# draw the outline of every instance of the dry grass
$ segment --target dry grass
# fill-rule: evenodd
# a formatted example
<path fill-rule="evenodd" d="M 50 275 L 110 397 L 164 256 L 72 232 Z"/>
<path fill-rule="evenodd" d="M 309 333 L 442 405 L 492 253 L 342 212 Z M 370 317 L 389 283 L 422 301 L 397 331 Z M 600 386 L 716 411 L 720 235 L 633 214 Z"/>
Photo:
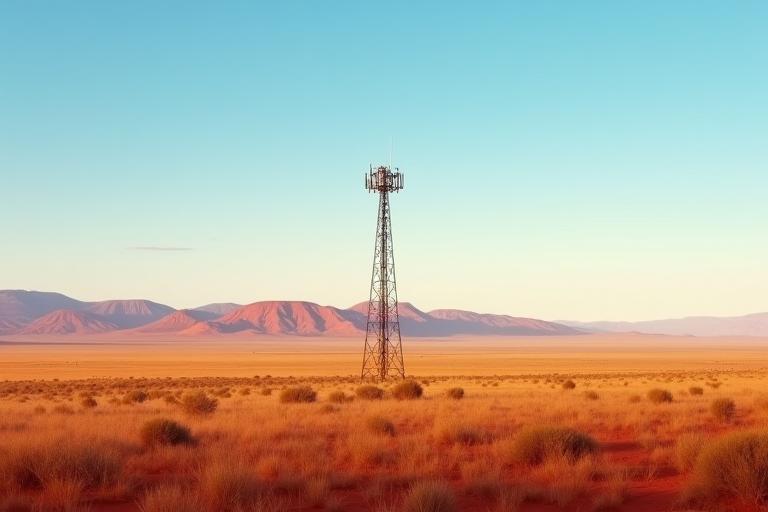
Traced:
<path fill-rule="evenodd" d="M 182 444 L 191 444 L 193 441 L 189 428 L 174 421 L 164 418 L 156 418 L 145 423 L 142 427 L 140 433 L 141 440 L 145 446 L 155 446 L 159 445 L 170 446 Z"/>
<path fill-rule="evenodd" d="M 648 391 L 647 396 L 648 400 L 652 402 L 657 404 L 664 403 L 669 403 L 673 401 L 673 396 L 671 392 L 665 389 L 655 388 Z"/>
<path fill-rule="evenodd" d="M 735 371 L 699 373 L 677 372 L 572 375 L 580 392 L 562 392 L 562 375 L 433 376 L 413 381 L 422 389 L 420 400 L 400 400 L 376 386 L 361 386 L 355 377 L 301 377 L 84 379 L 76 381 L 0 381 L 0 505 L 15 500 L 28 510 L 98 510 L 101 503 L 116 503 L 128 510 L 272 511 L 289 510 L 405 510 L 405 506 L 451 506 L 484 511 L 534 510 L 539 506 L 562 510 L 617 510 L 653 491 L 655 483 L 672 474 L 681 490 L 686 480 L 715 510 L 727 496 L 756 501 L 762 468 L 755 460 L 745 469 L 735 467 L 743 449 L 730 462 L 704 463 L 717 435 L 736 429 L 751 429 L 768 422 L 768 409 L 759 406 L 768 373 Z M 288 390 L 308 388 L 321 403 L 282 404 L 279 396 L 261 394 L 262 389 Z M 746 405 L 727 423 L 715 418 L 708 405 L 719 398 Z M 215 413 L 186 414 L 182 405 L 189 396 L 204 396 L 195 402 L 216 404 Z M 629 397 L 642 397 L 661 386 L 676 398 L 660 407 L 645 398 L 630 404 Z M 720 382 L 705 398 L 690 392 L 691 383 Z M 466 390 L 472 400 L 450 400 L 455 389 Z M 89 396 L 99 404 L 94 408 L 80 407 Z M 718 489 L 713 493 L 700 493 L 706 485 Z M 142 400 L 123 399 L 146 395 Z"/>
<path fill-rule="evenodd" d="M 734 417 L 736 413 L 736 404 L 731 398 L 719 398 L 712 401 L 710 405 L 710 412 L 716 420 L 723 422 L 730 422 Z"/>
<path fill-rule="evenodd" d="M 530 465 L 540 464 L 551 458 L 564 457 L 572 462 L 584 457 L 598 452 L 599 447 L 596 441 L 588 435 L 569 428 L 557 427 L 528 427 L 517 435 L 511 448 L 511 454 L 512 460 Z"/>
<path fill-rule="evenodd" d="M 423 389 L 421 385 L 414 380 L 405 380 L 395 385 L 392 389 L 392 396 L 399 400 L 409 400 L 421 398 L 423 394 Z"/>
<path fill-rule="evenodd" d="M 281 391 L 280 396 L 280 401 L 283 403 L 310 403 L 316 401 L 317 393 L 309 386 L 296 386 L 287 388 Z"/>
<path fill-rule="evenodd" d="M 731 433 L 705 446 L 695 463 L 693 486 L 697 495 L 708 502 L 715 502 L 722 496 L 732 496 L 744 502 L 762 506 L 768 503 L 768 432 L 763 431 Z"/>
<path fill-rule="evenodd" d="M 422 482 L 413 486 L 408 493 L 405 499 L 403 507 L 403 512 L 455 512 L 458 510 L 455 497 L 449 486 L 445 482 Z"/>
<path fill-rule="evenodd" d="M 215 412 L 218 406 L 218 399 L 208 397 L 204 391 L 198 391 L 185 394 L 180 402 L 180 406 L 185 413 L 189 415 L 209 415 Z"/>

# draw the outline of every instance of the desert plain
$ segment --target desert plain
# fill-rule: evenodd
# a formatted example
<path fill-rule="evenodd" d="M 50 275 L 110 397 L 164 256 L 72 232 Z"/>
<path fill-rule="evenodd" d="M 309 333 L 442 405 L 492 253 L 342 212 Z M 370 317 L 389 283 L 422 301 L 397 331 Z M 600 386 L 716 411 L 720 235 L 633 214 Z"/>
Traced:
<path fill-rule="evenodd" d="M 268 336 L 247 338 L 225 337 L 195 340 L 159 336 L 155 339 L 108 337 L 0 337 L 0 511 L 372 511 L 377 512 L 671 510 L 764 511 L 768 458 L 765 429 L 768 418 L 768 338 L 703 338 L 622 334 L 575 336 L 405 339 L 406 382 L 360 383 L 361 339 Z"/>

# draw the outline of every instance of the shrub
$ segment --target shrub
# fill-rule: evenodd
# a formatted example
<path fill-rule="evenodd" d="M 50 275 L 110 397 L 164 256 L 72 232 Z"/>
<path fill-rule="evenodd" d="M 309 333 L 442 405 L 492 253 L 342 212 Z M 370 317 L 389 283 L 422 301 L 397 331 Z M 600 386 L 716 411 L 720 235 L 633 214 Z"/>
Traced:
<path fill-rule="evenodd" d="M 147 421 L 142 427 L 140 433 L 141 440 L 145 446 L 166 445 L 188 444 L 192 442 L 192 437 L 189 429 L 183 425 L 172 420 L 161 418 Z"/>
<path fill-rule="evenodd" d="M 148 491 L 144 496 L 139 506 L 141 512 L 197 512 L 202 509 L 201 505 L 194 494 L 182 488 L 173 486 L 175 487 L 161 487 Z"/>
<path fill-rule="evenodd" d="M 185 394 L 180 402 L 180 406 L 185 413 L 189 415 L 208 415 L 213 413 L 217 409 L 218 403 L 217 399 L 208 397 L 203 391 L 198 391 L 186 394 Z"/>
<path fill-rule="evenodd" d="M 735 497 L 744 501 L 759 504 L 765 504 L 768 496 L 768 433 L 764 431 L 758 432 L 740 432 L 730 434 L 704 447 L 696 462 L 694 470 L 695 478 L 695 485 L 701 493 L 712 499 L 722 496 Z"/>
<path fill-rule="evenodd" d="M 384 394 L 384 390 L 376 386 L 372 385 L 363 385 L 358 387 L 355 392 L 357 397 L 362 399 L 369 400 L 379 400 L 383 398 Z"/>
<path fill-rule="evenodd" d="M 459 400 L 463 398 L 465 393 L 463 388 L 459 387 L 456 387 L 448 389 L 446 393 L 448 397 L 457 400 Z"/>
<path fill-rule="evenodd" d="M 562 383 L 562 389 L 565 390 L 570 390 L 574 389 L 577 385 L 571 380 L 569 379 Z"/>
<path fill-rule="evenodd" d="M 132 390 L 125 395 L 123 399 L 123 403 L 127 404 L 138 403 L 142 403 L 149 399 L 149 395 L 145 391 L 141 390 Z"/>
<path fill-rule="evenodd" d="M 600 398 L 598 393 L 594 391 L 590 390 L 584 392 L 584 397 L 589 400 L 597 400 Z"/>
<path fill-rule="evenodd" d="M 710 411 L 715 418 L 720 421 L 729 421 L 733 419 L 736 411 L 736 406 L 734 400 L 727 398 L 717 398 L 710 405 Z"/>
<path fill-rule="evenodd" d="M 81 405 L 85 408 L 95 408 L 98 404 L 96 400 L 94 398 L 90 397 L 86 397 L 81 401 Z"/>
<path fill-rule="evenodd" d="M 671 393 L 667 390 L 656 388 L 650 390 L 647 394 L 647 398 L 653 403 L 659 404 L 660 403 L 668 403 L 673 401 L 673 397 Z"/>
<path fill-rule="evenodd" d="M 692 433 L 694 434 L 684 434 L 678 437 L 675 445 L 674 454 L 674 459 L 675 467 L 681 472 L 689 471 L 693 468 L 700 453 L 702 448 L 706 442 L 706 438 L 700 434 Z"/>
<path fill-rule="evenodd" d="M 458 510 L 455 497 L 449 486 L 443 482 L 422 482 L 413 486 L 406 496 L 403 505 L 403 512 L 454 512 Z"/>
<path fill-rule="evenodd" d="M 406 400 L 417 399 L 421 397 L 423 393 L 423 389 L 420 384 L 413 380 L 406 380 L 396 384 L 392 390 L 392 395 L 399 400 Z"/>
<path fill-rule="evenodd" d="M 337 403 L 346 403 L 352 401 L 353 397 L 347 395 L 342 391 L 334 391 L 329 394 L 328 399 L 330 402 Z"/>
<path fill-rule="evenodd" d="M 533 465 L 539 464 L 553 456 L 563 456 L 571 461 L 575 461 L 587 455 L 595 453 L 599 450 L 598 443 L 588 435 L 569 428 L 557 427 L 531 427 L 521 431 L 514 440 L 511 454 L 514 461 Z"/>
<path fill-rule="evenodd" d="M 704 391 L 703 387 L 693 386 L 691 387 L 690 387 L 688 391 L 689 391 L 690 395 L 703 395 Z"/>
<path fill-rule="evenodd" d="M 631 403 L 638 403 L 642 400 L 641 396 L 637 395 L 631 395 L 628 400 Z"/>
<path fill-rule="evenodd" d="M 280 396 L 280 401 L 283 403 L 306 403 L 315 402 L 317 394 L 310 386 L 297 386 L 288 388 L 281 391 Z"/>
<path fill-rule="evenodd" d="M 263 388 L 262 388 L 260 392 L 262 396 L 270 396 L 272 393 L 272 389 L 267 387 Z"/>

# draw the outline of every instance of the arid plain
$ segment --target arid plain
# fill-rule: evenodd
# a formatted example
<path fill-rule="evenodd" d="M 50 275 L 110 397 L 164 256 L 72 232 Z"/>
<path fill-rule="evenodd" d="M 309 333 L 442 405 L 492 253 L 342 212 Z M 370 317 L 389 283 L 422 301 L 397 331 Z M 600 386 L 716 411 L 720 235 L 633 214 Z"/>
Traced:
<path fill-rule="evenodd" d="M 747 459 L 765 457 L 768 448 L 749 437 L 764 430 L 768 417 L 768 338 L 708 338 L 607 334 L 577 336 L 410 339 L 404 344 L 409 383 L 360 386 L 360 339 L 293 337 L 133 339 L 117 336 L 2 338 L 0 370 L 0 510 L 183 511 L 205 510 L 260 511 L 424 511 L 763 510 L 763 466 Z"/>

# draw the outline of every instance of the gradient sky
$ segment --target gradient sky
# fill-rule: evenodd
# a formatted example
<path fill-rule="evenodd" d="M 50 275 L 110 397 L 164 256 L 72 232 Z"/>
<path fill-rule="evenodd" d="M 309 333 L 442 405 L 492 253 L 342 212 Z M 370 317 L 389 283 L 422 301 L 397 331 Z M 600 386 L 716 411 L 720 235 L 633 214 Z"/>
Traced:
<path fill-rule="evenodd" d="M 111 2 L 5 1 L 0 9 L 0 288 L 55 290 L 86 300 L 143 297 L 183 308 L 208 302 L 301 299 L 344 307 L 367 298 L 377 202 L 362 189 L 368 163 L 386 162 L 394 138 L 394 163 L 406 173 L 406 190 L 392 200 L 399 296 L 424 309 L 452 307 L 553 319 L 644 319 L 695 314 L 741 314 L 768 309 L 768 1 L 430 3 L 422 2 Z"/>

